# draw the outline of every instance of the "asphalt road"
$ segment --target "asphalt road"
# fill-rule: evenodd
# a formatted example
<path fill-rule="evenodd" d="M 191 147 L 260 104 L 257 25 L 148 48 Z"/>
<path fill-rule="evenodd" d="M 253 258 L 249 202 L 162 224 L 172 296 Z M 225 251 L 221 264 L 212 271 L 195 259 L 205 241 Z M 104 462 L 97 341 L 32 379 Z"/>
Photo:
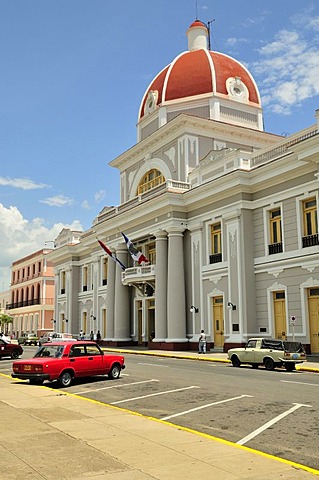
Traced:
<path fill-rule="evenodd" d="M 306 372 L 266 371 L 262 368 L 255 370 L 248 366 L 237 369 L 228 364 L 224 364 L 189 360 L 125 355 L 126 367 L 118 380 L 112 381 L 99 377 L 92 379 L 78 381 L 67 390 L 69 392 L 90 398 L 163 420 L 237 443 L 314 468 L 319 470 L 319 459 L 317 453 L 319 426 L 319 375 Z M 11 373 L 11 360 L 1 359 L 0 364 L 0 372 Z M 25 347 L 24 357 L 32 356 L 37 347 Z M 55 383 L 47 386 L 58 388 Z"/>

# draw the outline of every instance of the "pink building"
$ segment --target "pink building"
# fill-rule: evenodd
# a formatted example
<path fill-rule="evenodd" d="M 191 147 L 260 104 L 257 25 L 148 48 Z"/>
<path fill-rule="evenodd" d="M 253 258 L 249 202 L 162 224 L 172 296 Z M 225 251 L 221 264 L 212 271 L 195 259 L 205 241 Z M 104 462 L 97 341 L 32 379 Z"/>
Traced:
<path fill-rule="evenodd" d="M 13 319 L 12 332 L 16 338 L 24 332 L 32 332 L 37 333 L 40 337 L 44 332 L 53 330 L 54 302 L 54 272 L 52 262 L 47 261 L 46 255 L 53 250 L 50 249 L 43 249 L 29 255 L 14 262 L 11 267 L 12 272 L 11 285 L 11 302 L 8 306 L 8 313 Z"/>

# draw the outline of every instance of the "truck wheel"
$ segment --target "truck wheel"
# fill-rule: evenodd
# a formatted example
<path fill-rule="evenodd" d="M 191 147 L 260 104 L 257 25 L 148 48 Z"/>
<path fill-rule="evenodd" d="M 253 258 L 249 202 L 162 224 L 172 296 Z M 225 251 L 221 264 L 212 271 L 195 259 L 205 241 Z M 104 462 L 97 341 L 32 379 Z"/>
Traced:
<path fill-rule="evenodd" d="M 238 357 L 236 356 L 238 355 L 233 355 L 231 358 L 231 360 L 233 367 L 237 367 L 236 368 L 240 367 L 241 363 Z"/>
<path fill-rule="evenodd" d="M 73 380 L 73 378 L 70 372 L 68 371 L 64 371 L 58 379 L 58 381 L 59 385 L 63 388 L 68 387 L 70 386 Z"/>
<path fill-rule="evenodd" d="M 286 363 L 285 366 L 286 371 L 291 372 L 294 370 L 295 370 L 295 364 L 293 363 Z"/>
<path fill-rule="evenodd" d="M 264 367 L 265 365 L 266 370 L 274 370 L 275 365 L 274 361 L 270 358 L 265 358 L 264 363 Z"/>

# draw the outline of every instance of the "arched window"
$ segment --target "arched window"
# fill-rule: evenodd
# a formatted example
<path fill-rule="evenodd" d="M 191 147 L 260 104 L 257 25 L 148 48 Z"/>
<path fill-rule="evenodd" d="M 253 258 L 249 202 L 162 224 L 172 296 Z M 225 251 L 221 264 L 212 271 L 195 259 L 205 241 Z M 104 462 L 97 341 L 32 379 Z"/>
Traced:
<path fill-rule="evenodd" d="M 164 183 L 165 182 L 165 178 L 160 171 L 156 169 L 152 169 L 145 174 L 139 184 L 137 192 L 138 195 L 143 193 L 154 188 L 155 187 Z"/>

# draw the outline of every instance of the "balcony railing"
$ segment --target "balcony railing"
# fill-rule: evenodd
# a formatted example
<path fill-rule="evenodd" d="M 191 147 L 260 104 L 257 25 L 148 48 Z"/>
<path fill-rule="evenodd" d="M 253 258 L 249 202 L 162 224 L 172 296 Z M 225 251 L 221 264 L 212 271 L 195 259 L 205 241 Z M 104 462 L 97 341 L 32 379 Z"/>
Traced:
<path fill-rule="evenodd" d="M 122 274 L 122 280 L 124 284 L 131 281 L 141 281 L 151 279 L 155 279 L 155 268 L 156 266 L 151 264 L 151 265 L 132 267 L 126 268 L 126 269 Z"/>
<path fill-rule="evenodd" d="M 319 245 L 319 234 L 317 233 L 315 234 L 302 237 L 302 246 L 303 248 L 308 247 L 315 246 Z"/>
<path fill-rule="evenodd" d="M 54 303 L 54 299 L 52 298 L 38 298 L 34 299 L 31 299 L 12 303 L 7 306 L 8 309 L 12 309 L 30 306 L 37 305 L 53 305 Z"/>
<path fill-rule="evenodd" d="M 276 243 L 268 245 L 269 253 L 269 255 L 280 253 L 284 252 L 283 251 L 283 246 L 281 242 L 277 243 Z"/>
<path fill-rule="evenodd" d="M 222 253 L 216 253 L 218 254 L 213 254 L 209 255 L 209 263 L 212 264 L 220 262 L 222 262 Z"/>

